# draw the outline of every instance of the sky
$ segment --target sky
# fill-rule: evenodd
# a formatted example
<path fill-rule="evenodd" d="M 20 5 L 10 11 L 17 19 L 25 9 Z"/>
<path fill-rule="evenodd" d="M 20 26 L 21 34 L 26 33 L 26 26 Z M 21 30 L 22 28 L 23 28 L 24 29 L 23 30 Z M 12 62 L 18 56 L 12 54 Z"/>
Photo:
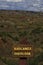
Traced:
<path fill-rule="evenodd" d="M 14 2 L 21 2 L 23 0 L 7 0 L 5 1 Z"/>
<path fill-rule="evenodd" d="M 7 9 L 11 10 L 9 9 L 14 10 L 22 10 L 35 11 L 43 11 L 43 0 L 0 0 L 0 9 Z"/>

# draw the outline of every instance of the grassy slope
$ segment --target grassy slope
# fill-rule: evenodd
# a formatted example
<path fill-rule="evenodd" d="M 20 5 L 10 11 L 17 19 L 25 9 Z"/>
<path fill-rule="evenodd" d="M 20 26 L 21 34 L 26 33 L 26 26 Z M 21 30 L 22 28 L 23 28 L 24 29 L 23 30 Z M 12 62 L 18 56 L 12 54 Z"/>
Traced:
<path fill-rule="evenodd" d="M 43 13 L 37 12 L 38 13 L 34 12 L 30 12 L 18 11 L 0 11 L 0 55 L 4 55 L 4 57 L 7 53 L 7 55 L 11 55 L 12 51 L 12 47 L 16 42 L 18 44 L 20 40 L 24 37 L 26 37 L 29 42 L 33 45 L 34 45 L 35 51 L 35 57 L 41 53 L 43 52 Z M 4 52 L 5 53 L 2 52 L 3 50 Z"/>

